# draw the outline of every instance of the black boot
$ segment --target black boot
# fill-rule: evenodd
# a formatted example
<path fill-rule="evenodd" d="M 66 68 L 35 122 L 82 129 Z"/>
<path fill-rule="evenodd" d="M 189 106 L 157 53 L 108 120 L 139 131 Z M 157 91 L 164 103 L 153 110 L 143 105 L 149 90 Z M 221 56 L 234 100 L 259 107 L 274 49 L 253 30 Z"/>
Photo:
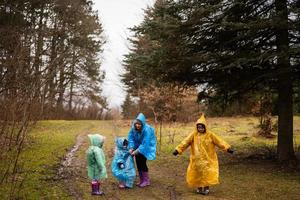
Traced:
<path fill-rule="evenodd" d="M 203 188 L 202 187 L 198 187 L 196 191 L 197 194 L 201 194 L 203 192 Z"/>
<path fill-rule="evenodd" d="M 204 195 L 208 195 L 209 193 L 209 186 L 205 186 L 207 187 L 204 187 L 204 189 L 201 194 Z"/>

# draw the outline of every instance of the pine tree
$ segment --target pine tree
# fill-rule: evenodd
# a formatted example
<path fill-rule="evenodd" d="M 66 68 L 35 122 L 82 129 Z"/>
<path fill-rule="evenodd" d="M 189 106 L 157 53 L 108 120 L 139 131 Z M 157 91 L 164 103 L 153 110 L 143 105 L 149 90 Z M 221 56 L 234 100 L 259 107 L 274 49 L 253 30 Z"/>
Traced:
<path fill-rule="evenodd" d="M 278 159 L 283 163 L 289 163 L 295 160 L 293 145 L 293 90 L 299 88 L 299 42 L 299 1 L 275 0 L 268 1 L 260 0 L 242 0 L 218 1 L 205 0 L 201 1 L 185 0 L 177 1 L 161 1 L 148 11 L 147 16 L 142 24 L 135 28 L 137 35 L 133 52 L 127 56 L 128 74 L 142 74 L 148 79 L 154 79 L 160 81 L 178 81 L 187 85 L 197 85 L 201 84 L 216 94 L 224 94 L 222 98 L 227 102 L 246 94 L 271 91 L 278 97 L 278 106 L 277 110 L 279 118 L 278 143 Z M 144 41 L 142 46 L 136 45 Z"/>

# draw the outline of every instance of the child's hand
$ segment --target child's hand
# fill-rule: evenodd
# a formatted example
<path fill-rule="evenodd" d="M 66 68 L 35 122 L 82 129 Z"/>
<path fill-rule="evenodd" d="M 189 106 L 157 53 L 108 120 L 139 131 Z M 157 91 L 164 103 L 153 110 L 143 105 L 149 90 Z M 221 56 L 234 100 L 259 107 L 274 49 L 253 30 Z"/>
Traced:
<path fill-rule="evenodd" d="M 230 147 L 228 150 L 227 148 L 227 152 L 231 154 L 235 153 L 234 152 L 234 149 L 233 151 Z"/>
<path fill-rule="evenodd" d="M 173 155 L 176 156 L 180 153 L 175 149 L 173 152 Z"/>

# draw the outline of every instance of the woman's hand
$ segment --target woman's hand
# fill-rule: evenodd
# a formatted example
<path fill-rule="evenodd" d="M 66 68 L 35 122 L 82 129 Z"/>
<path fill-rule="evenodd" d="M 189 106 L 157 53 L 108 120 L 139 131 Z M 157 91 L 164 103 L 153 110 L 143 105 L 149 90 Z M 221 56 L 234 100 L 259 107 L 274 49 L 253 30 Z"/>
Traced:
<path fill-rule="evenodd" d="M 134 156 L 138 154 L 140 152 L 136 149 L 137 150 L 130 149 L 129 152 L 132 156 Z"/>

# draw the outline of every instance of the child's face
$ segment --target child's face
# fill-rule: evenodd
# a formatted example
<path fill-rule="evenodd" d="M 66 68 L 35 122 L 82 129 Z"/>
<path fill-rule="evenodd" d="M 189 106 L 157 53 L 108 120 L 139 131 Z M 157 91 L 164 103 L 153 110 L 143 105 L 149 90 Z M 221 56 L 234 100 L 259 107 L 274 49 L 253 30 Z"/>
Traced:
<path fill-rule="evenodd" d="M 123 149 L 127 149 L 128 144 L 128 140 L 125 139 L 123 143 Z"/>
<path fill-rule="evenodd" d="M 205 133 L 206 129 L 205 131 L 205 126 L 202 124 L 197 124 L 197 131 L 200 133 Z"/>

